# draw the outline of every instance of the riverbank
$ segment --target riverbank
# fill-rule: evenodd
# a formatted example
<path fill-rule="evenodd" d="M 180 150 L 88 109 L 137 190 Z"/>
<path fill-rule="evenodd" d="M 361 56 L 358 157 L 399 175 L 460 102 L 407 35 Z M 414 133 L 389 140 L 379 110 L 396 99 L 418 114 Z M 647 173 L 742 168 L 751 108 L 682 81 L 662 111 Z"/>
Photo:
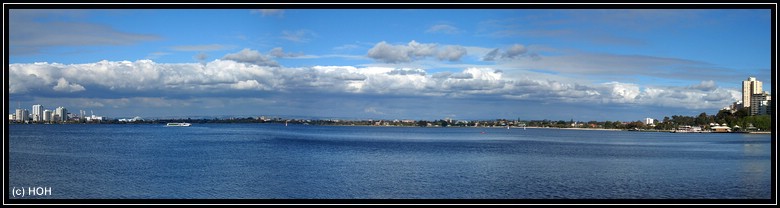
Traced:
<path fill-rule="evenodd" d="M 602 131 L 624 131 L 626 130 L 620 129 L 610 129 L 592 128 L 566 128 L 548 127 L 525 127 L 527 128 L 546 129 L 552 129 L 571 130 L 583 130 Z M 520 127 L 516 127 L 514 128 L 518 128 Z"/>

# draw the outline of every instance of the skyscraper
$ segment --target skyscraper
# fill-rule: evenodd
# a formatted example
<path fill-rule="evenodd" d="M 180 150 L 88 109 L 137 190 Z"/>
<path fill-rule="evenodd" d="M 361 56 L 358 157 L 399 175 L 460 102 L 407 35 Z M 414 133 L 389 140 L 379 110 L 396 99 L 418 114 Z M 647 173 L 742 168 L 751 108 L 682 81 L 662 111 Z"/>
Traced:
<path fill-rule="evenodd" d="M 66 108 L 62 107 L 57 107 L 55 110 L 55 118 L 57 118 L 56 121 L 61 121 L 63 122 L 68 120 L 68 113 Z"/>
<path fill-rule="evenodd" d="M 48 110 L 44 110 L 43 113 L 42 120 L 45 122 L 49 122 L 53 121 L 52 111 L 47 109 Z"/>
<path fill-rule="evenodd" d="M 39 122 L 43 120 L 43 106 L 39 104 L 37 104 L 32 106 L 32 120 L 35 122 Z"/>
<path fill-rule="evenodd" d="M 743 107 L 750 107 L 751 105 L 751 98 L 753 94 L 760 94 L 763 92 L 762 89 L 762 82 L 758 81 L 757 81 L 755 77 L 749 77 L 748 80 L 743 81 L 742 89 L 743 89 L 742 95 L 743 99 L 742 98 Z"/>
<path fill-rule="evenodd" d="M 26 109 L 16 109 L 16 121 L 19 122 L 24 122 L 28 120 L 29 120 L 29 111 Z"/>

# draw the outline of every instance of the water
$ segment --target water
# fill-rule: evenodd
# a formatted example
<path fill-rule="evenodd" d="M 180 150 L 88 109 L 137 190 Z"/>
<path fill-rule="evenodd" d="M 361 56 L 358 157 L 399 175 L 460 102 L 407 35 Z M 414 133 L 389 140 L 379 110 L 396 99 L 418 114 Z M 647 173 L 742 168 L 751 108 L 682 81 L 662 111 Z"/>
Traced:
<path fill-rule="evenodd" d="M 771 136 L 747 134 L 686 134 L 542 129 L 438 128 L 399 128 L 254 124 L 195 124 L 191 127 L 169 127 L 143 124 L 139 125 L 9 125 L 10 154 L 9 187 L 51 187 L 51 195 L 31 198 L 130 199 L 453 199 L 771 199 Z"/>

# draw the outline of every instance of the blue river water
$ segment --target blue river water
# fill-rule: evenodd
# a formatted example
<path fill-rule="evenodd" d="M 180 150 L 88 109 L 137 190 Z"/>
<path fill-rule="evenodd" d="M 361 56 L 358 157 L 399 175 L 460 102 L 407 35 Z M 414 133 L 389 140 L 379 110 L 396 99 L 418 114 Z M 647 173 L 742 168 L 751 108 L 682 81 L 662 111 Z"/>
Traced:
<path fill-rule="evenodd" d="M 544 129 L 458 128 L 410 128 L 257 124 L 194 124 L 190 127 L 166 127 L 161 124 L 128 124 L 124 125 L 9 125 L 9 187 L 51 187 L 51 194 L 36 198 L 83 199 L 767 199 L 771 198 L 771 136 L 751 134 L 692 134 Z"/>

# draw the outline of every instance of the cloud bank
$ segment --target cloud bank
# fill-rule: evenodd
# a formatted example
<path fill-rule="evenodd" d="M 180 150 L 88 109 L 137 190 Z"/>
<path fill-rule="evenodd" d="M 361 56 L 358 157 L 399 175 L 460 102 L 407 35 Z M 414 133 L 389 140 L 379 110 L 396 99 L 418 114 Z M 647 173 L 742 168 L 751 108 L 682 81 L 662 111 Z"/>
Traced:
<path fill-rule="evenodd" d="M 447 71 L 431 73 L 424 69 L 413 68 L 333 66 L 321 66 L 290 68 L 279 66 L 257 51 L 246 49 L 207 63 L 192 63 L 170 64 L 156 63 L 150 60 L 128 61 L 105 61 L 83 64 L 36 63 L 9 65 L 9 90 L 10 94 L 54 94 L 65 97 L 70 94 L 89 95 L 98 98 L 136 97 L 140 94 L 147 97 L 163 97 L 176 95 L 186 97 L 232 96 L 244 98 L 260 97 L 270 93 L 294 96 L 303 93 L 361 96 L 437 97 L 459 99 L 489 99 L 509 101 L 531 101 L 539 103 L 568 103 L 601 105 L 658 106 L 697 109 L 720 108 L 740 98 L 738 90 L 719 88 L 714 81 L 706 80 L 696 85 L 676 87 L 662 86 L 642 86 L 633 83 L 617 82 L 593 83 L 575 83 L 533 76 L 506 77 L 504 71 L 486 67 L 472 67 L 452 72 Z"/>

